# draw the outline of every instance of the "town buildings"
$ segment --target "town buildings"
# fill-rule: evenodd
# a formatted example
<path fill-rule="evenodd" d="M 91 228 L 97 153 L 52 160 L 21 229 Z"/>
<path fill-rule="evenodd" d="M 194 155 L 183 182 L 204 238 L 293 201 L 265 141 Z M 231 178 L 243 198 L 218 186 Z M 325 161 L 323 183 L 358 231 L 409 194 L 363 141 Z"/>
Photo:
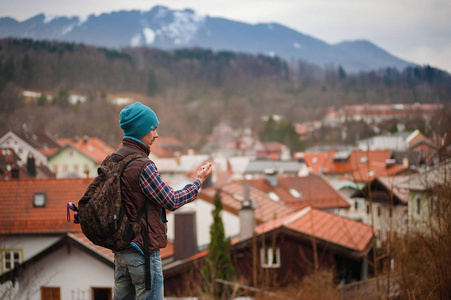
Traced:
<path fill-rule="evenodd" d="M 412 165 L 410 156 L 396 156 L 392 150 L 355 149 L 347 151 L 306 152 L 294 154 L 294 159 L 287 159 L 286 148 L 281 146 L 265 148 L 260 142 L 234 143 L 236 149 L 227 148 L 226 153 L 199 154 L 184 147 L 178 139 L 162 138 L 152 151 L 151 157 L 156 163 L 162 177 L 177 189 L 195 178 L 195 170 L 206 161 L 214 162 L 214 170 L 210 182 L 206 182 L 196 201 L 168 214 L 168 247 L 162 250 L 166 296 L 197 296 L 193 290 L 178 285 L 189 277 L 198 280 L 200 268 L 207 254 L 215 197 L 220 197 L 223 209 L 221 214 L 226 236 L 232 239 L 232 261 L 243 284 L 268 288 L 283 287 L 295 283 L 314 266 L 335 267 L 337 279 L 342 285 L 374 276 L 371 260 L 375 250 L 384 253 L 384 242 L 395 232 L 401 234 L 408 222 L 428 217 L 432 201 L 431 186 L 419 182 L 444 184 L 450 181 L 441 175 L 449 173 L 448 166 L 426 171 L 417 166 L 428 159 L 416 161 Z M 63 299 L 107 299 L 112 296 L 113 276 L 113 257 L 111 252 L 93 245 L 82 234 L 79 226 L 67 221 L 67 202 L 77 202 L 90 182 L 103 158 L 115 149 L 96 138 L 48 139 L 37 137 L 28 142 L 18 134 L 11 132 L 1 138 L 0 173 L 0 237 L 2 254 L 1 287 L 16 293 L 24 291 L 28 297 L 57 293 Z M 24 172 L 16 176 L 9 176 L 15 165 L 25 167 L 33 156 L 37 165 L 47 166 L 53 176 L 25 176 Z M 413 151 L 412 145 L 433 145 L 417 134 L 409 139 L 406 153 Z M 435 147 L 430 147 L 428 152 L 432 158 Z M 420 147 L 424 153 L 427 158 L 425 147 Z"/>

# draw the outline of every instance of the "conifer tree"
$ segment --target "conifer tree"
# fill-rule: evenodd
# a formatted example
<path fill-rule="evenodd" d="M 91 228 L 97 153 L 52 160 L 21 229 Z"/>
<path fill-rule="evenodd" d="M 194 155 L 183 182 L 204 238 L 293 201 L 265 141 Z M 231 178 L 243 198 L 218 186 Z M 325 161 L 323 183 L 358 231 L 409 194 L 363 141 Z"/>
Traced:
<path fill-rule="evenodd" d="M 221 199 L 218 190 L 215 195 L 214 200 L 215 209 L 212 211 L 213 223 L 210 228 L 210 243 L 208 249 L 209 250 L 202 274 L 202 289 L 205 294 L 215 299 L 229 299 L 231 294 L 231 289 L 227 286 L 217 282 L 216 279 L 231 280 L 235 274 L 235 270 L 232 263 L 230 254 L 231 248 L 231 243 L 230 238 L 225 237 L 224 227 L 221 215 L 222 207 Z"/>

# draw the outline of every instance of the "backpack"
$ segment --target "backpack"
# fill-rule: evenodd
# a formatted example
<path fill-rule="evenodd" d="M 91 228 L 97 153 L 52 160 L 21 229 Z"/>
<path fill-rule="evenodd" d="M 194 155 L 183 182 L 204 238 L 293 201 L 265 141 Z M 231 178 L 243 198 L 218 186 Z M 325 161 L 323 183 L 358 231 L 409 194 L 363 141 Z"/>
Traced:
<path fill-rule="evenodd" d="M 112 154 L 109 154 L 98 169 L 98 176 L 91 182 L 82 198 L 78 201 L 78 210 L 74 204 L 70 208 L 68 203 L 68 208 L 78 211 L 78 219 L 83 233 L 92 243 L 115 251 L 119 251 L 125 249 L 130 243 L 136 235 L 141 233 L 141 226 L 138 224 L 148 206 L 144 204 L 135 220 L 130 220 L 126 212 L 122 199 L 121 176 L 128 164 L 134 160 L 145 156 L 137 154 L 133 154 L 125 157 L 118 161 L 112 160 Z"/>

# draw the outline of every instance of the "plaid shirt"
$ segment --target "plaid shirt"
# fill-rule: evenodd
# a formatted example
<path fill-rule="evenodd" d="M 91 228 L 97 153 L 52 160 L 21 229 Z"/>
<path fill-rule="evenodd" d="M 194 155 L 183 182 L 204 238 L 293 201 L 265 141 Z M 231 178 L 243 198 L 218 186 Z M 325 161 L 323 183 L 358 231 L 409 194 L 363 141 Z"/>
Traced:
<path fill-rule="evenodd" d="M 144 194 L 149 198 L 153 200 L 167 210 L 173 211 L 195 200 L 201 186 L 201 182 L 198 178 L 191 184 L 186 185 L 183 189 L 176 191 L 162 180 L 154 163 L 150 161 L 143 169 L 140 176 L 139 183 Z"/>

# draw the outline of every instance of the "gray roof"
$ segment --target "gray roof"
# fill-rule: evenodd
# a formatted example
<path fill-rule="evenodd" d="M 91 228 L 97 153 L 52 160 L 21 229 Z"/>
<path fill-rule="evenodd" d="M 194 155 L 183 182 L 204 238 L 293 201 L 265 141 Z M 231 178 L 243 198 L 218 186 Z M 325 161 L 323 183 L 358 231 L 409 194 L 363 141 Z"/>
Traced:
<path fill-rule="evenodd" d="M 439 186 L 447 185 L 451 185 L 451 160 L 443 163 L 436 167 L 430 168 L 425 171 L 418 174 L 413 175 L 407 180 L 397 185 L 397 187 L 402 188 L 406 188 L 410 190 L 423 191 L 430 190 L 435 188 Z"/>
<path fill-rule="evenodd" d="M 266 171 L 271 171 L 281 173 L 297 173 L 304 167 L 306 167 L 305 163 L 293 160 L 282 161 L 262 160 L 257 160 L 253 161 L 250 161 L 244 173 L 259 173 L 263 174 L 268 172 Z"/>

